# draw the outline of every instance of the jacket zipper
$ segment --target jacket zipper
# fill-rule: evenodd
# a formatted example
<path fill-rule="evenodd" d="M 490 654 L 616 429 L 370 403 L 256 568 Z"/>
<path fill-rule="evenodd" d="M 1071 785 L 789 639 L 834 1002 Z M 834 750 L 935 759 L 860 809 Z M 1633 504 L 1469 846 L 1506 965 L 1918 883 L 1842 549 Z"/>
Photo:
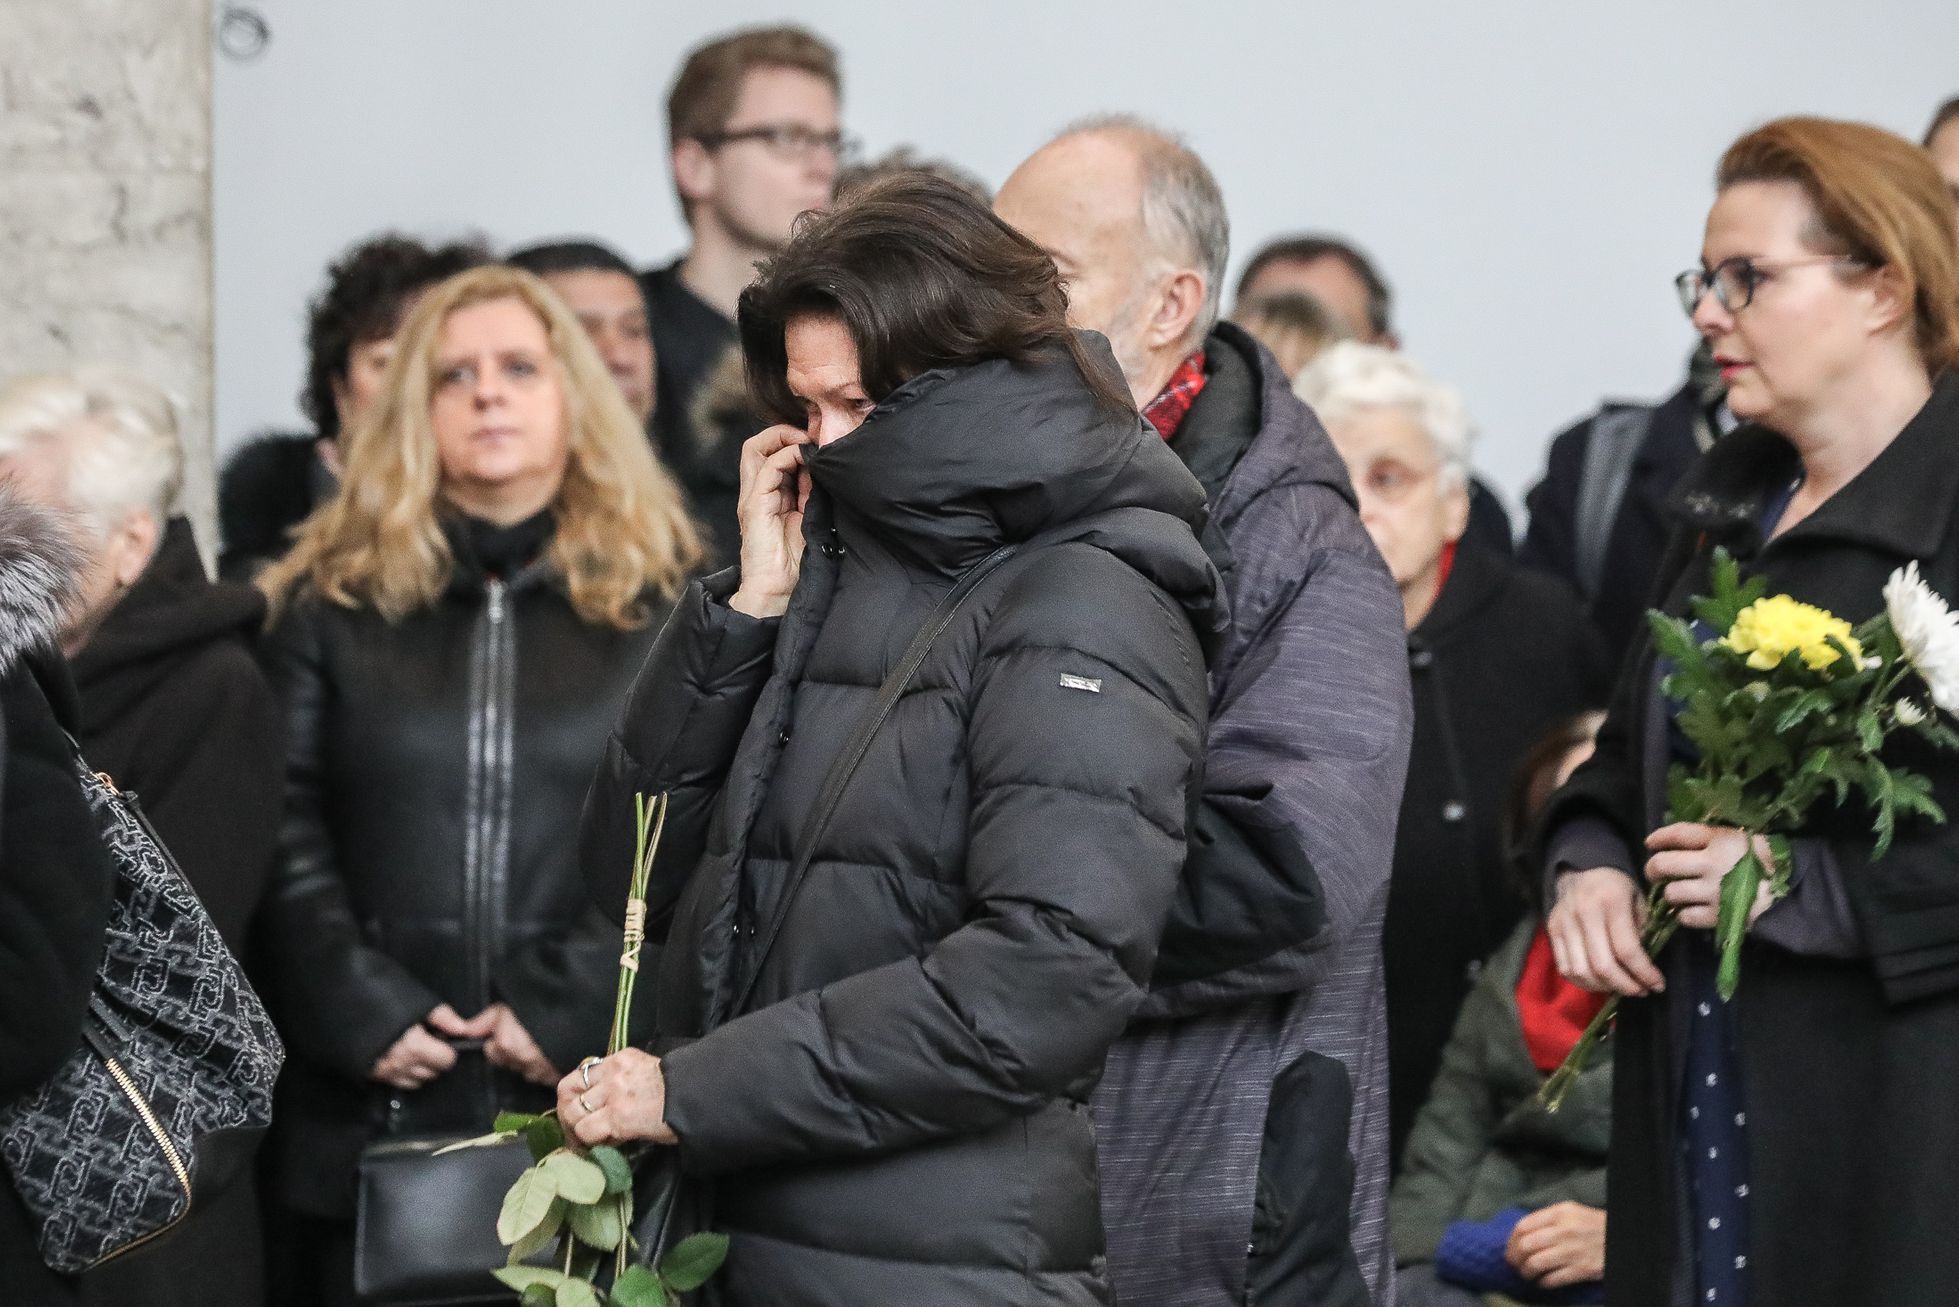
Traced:
<path fill-rule="evenodd" d="M 504 882 L 502 863 L 507 860 L 511 796 L 507 776 L 511 761 L 511 703 L 515 654 L 511 630 L 507 587 L 501 579 L 487 581 L 487 599 L 473 684 L 470 729 L 469 828 L 466 835 L 464 946 L 478 1012 L 491 1003 L 490 965 L 497 913 L 493 898 Z"/>

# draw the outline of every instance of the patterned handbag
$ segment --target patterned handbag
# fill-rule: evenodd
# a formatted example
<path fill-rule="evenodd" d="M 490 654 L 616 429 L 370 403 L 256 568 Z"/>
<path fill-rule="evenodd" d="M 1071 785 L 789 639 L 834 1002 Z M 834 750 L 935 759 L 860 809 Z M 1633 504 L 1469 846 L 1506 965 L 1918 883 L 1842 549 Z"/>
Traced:
<path fill-rule="evenodd" d="M 149 825 L 133 795 L 118 792 L 108 778 L 88 771 L 77 758 L 81 784 L 118 872 L 102 958 L 83 1031 L 83 1044 L 43 1086 L 0 1109 L 0 1154 L 38 1231 L 39 1251 L 52 1270 L 74 1275 L 164 1234 L 251 1167 L 259 1137 L 270 1122 L 274 1081 L 283 1060 L 283 1047 L 258 998 L 190 886 Z"/>

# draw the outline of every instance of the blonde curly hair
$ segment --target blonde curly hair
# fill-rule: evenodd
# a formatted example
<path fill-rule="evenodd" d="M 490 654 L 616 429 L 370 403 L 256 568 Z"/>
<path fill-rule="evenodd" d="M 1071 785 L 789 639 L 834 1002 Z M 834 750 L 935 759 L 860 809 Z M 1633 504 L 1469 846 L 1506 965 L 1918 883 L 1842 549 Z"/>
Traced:
<path fill-rule="evenodd" d="M 431 417 L 441 328 L 457 310 L 495 300 L 516 299 L 543 323 L 564 394 L 569 460 L 554 502 L 556 529 L 547 556 L 565 581 L 573 608 L 586 621 L 630 630 L 648 620 L 643 599 L 649 589 L 675 598 L 705 552 L 678 485 L 660 463 L 580 323 L 539 278 L 516 268 L 489 264 L 458 274 L 425 292 L 404 324 L 379 397 L 344 436 L 345 469 L 338 491 L 301 525 L 290 553 L 259 577 L 275 616 L 305 586 L 341 607 L 371 606 L 392 622 L 435 602 L 450 579 L 455 563 L 438 518 L 442 497 L 440 462 Z"/>

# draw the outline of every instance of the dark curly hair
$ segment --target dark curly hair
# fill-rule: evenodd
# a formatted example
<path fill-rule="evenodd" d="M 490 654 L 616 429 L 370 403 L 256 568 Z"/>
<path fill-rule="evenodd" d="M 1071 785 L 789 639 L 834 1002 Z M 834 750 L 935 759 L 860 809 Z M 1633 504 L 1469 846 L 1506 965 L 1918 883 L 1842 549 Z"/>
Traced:
<path fill-rule="evenodd" d="M 353 352 L 360 345 L 392 335 L 399 326 L 409 303 L 417 294 L 455 274 L 492 261 L 488 246 L 477 240 L 458 241 L 431 249 L 417 240 L 395 233 L 386 233 L 350 247 L 328 269 L 325 287 L 309 306 L 307 341 L 309 359 L 305 383 L 298 400 L 302 411 L 322 437 L 333 438 L 339 435 L 339 420 L 334 398 L 335 383 L 346 381 Z"/>

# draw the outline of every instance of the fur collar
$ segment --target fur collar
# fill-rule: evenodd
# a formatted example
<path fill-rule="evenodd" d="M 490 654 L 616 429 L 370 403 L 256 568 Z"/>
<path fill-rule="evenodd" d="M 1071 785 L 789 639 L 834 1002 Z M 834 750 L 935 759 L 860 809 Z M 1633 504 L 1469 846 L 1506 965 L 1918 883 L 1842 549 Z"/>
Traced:
<path fill-rule="evenodd" d="M 20 498 L 16 492 L 0 485 L 0 675 L 10 671 L 22 655 L 55 639 L 75 599 L 84 559 L 67 517 Z"/>

